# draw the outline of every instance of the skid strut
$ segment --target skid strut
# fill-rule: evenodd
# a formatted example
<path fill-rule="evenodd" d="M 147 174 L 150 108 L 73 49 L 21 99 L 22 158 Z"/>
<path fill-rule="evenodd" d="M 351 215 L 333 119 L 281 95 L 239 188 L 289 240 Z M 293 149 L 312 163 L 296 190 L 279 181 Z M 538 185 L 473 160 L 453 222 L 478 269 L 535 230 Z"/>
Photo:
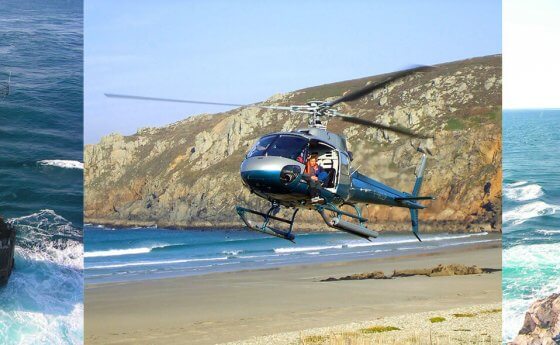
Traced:
<path fill-rule="evenodd" d="M 236 207 L 236 211 L 247 227 L 252 230 L 284 239 L 294 242 L 295 237 L 292 232 L 294 222 L 298 209 L 296 208 L 293 213 L 291 219 L 286 219 L 274 216 L 273 214 L 279 209 L 279 205 L 273 204 L 266 214 L 264 213 L 239 206 Z M 268 225 L 271 219 L 273 220 L 289 224 L 289 230 L 287 231 L 276 229 Z M 263 217 L 263 222 L 259 225 L 255 224 L 250 220 L 247 217 L 246 213 L 254 214 Z"/>

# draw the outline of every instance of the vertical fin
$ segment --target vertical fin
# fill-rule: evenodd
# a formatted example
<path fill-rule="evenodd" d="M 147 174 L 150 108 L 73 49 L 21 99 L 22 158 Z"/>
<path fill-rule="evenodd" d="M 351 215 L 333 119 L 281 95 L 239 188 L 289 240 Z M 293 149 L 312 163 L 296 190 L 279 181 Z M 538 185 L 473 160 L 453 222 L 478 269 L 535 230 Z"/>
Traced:
<path fill-rule="evenodd" d="M 415 172 L 416 178 L 415 184 L 412 193 L 413 196 L 418 196 L 423 182 L 423 175 L 426 164 L 426 154 L 424 153 L 417 168 Z"/>

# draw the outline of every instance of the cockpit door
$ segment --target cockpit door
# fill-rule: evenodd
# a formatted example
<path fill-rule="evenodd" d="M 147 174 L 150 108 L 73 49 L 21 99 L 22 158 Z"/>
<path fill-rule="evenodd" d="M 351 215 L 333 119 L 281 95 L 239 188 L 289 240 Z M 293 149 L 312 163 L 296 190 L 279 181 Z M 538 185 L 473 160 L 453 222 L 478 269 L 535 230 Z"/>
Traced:
<path fill-rule="evenodd" d="M 339 160 L 339 167 L 338 172 L 339 170 L 338 183 L 336 193 L 343 198 L 347 199 L 350 187 L 350 168 L 349 163 L 350 165 L 350 160 L 346 152 L 340 150 L 339 155 L 340 159 Z"/>

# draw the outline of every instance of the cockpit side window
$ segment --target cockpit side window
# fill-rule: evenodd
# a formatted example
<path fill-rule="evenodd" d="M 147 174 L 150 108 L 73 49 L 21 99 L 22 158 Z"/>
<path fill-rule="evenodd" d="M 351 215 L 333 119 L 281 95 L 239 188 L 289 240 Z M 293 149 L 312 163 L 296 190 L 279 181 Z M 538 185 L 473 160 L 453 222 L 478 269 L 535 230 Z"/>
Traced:
<path fill-rule="evenodd" d="M 255 145 L 249 152 L 247 155 L 248 158 L 258 156 L 263 156 L 265 155 L 267 150 L 270 145 L 278 136 L 277 135 L 273 135 L 271 136 L 267 136 L 260 138 L 258 142 Z"/>

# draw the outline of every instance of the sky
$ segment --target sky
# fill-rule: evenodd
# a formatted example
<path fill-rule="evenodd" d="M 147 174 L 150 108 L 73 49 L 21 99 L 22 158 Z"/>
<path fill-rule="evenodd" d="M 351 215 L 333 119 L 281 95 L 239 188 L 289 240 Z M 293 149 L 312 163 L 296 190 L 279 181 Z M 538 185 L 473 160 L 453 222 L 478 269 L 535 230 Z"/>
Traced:
<path fill-rule="evenodd" d="M 504 109 L 534 108 L 560 108 L 560 3 L 556 0 L 540 0 L 536 1 L 516 0 L 504 0 L 503 7 L 503 49 L 503 103 Z"/>
<path fill-rule="evenodd" d="M 136 132 L 138 128 L 166 125 L 195 114 L 228 111 L 224 107 L 170 103 L 146 102 L 105 98 L 104 93 L 115 93 L 244 104 L 262 101 L 275 94 L 327 83 L 381 74 L 405 68 L 415 64 L 434 64 L 474 57 L 502 53 L 501 1 L 491 0 L 450 1 L 446 0 L 310 1 L 242 1 L 212 0 L 206 1 L 86 0 L 84 29 L 85 39 L 85 143 L 97 143 L 102 136 L 115 132 L 127 135 Z"/>

